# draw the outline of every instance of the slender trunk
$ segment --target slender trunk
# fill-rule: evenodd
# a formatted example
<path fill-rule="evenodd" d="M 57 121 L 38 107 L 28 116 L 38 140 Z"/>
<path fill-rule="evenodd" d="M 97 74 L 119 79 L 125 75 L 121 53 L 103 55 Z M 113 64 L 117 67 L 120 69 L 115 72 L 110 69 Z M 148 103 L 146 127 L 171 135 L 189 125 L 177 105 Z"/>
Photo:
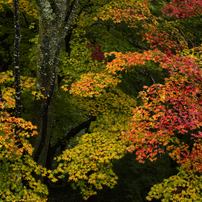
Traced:
<path fill-rule="evenodd" d="M 16 114 L 16 118 L 17 118 L 21 117 L 21 93 L 20 76 L 20 67 L 19 63 L 20 51 L 20 28 L 19 11 L 19 4 L 18 0 L 13 0 L 14 14 L 14 20 L 15 34 L 14 51 L 14 67 L 15 85 L 15 94 Z"/>
<path fill-rule="evenodd" d="M 57 66 L 59 53 L 63 43 L 68 30 L 72 21 L 78 5 L 79 0 L 75 0 L 73 8 L 70 13 L 69 9 L 70 7 L 68 0 L 58 0 L 54 1 L 50 0 L 36 0 L 39 16 L 39 33 L 38 48 L 37 71 L 37 86 L 41 89 L 42 93 L 45 98 L 35 102 L 35 114 L 33 122 L 37 125 L 39 134 L 37 138 L 31 140 L 32 143 L 35 149 L 34 156 L 34 160 L 38 162 L 41 166 L 46 166 L 47 155 L 49 146 L 52 125 L 54 114 L 54 103 L 56 98 L 57 92 Z M 65 25 L 65 19 L 67 15 L 69 16 L 67 21 Z"/>

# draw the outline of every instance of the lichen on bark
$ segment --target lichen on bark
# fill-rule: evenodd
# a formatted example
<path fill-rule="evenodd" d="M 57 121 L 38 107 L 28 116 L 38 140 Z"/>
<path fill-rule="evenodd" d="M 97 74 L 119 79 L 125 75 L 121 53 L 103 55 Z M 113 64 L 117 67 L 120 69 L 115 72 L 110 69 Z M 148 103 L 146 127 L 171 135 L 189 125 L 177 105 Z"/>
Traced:
<path fill-rule="evenodd" d="M 34 154 L 34 160 L 43 166 L 46 166 L 46 161 L 50 138 L 52 125 L 54 114 L 54 103 L 56 98 L 57 92 L 57 66 L 59 53 L 63 43 L 68 30 L 73 19 L 73 17 L 77 9 L 79 0 L 75 0 L 73 3 L 73 7 L 71 6 L 71 2 L 66 0 L 36 0 L 38 10 L 39 20 L 39 34 L 37 56 L 37 81 L 36 85 L 41 89 L 41 91 L 45 98 L 40 100 L 36 101 L 35 106 L 35 115 L 33 121 L 33 123 L 37 125 L 39 134 L 38 137 L 31 139 L 32 144 L 35 149 Z M 68 9 L 72 7 L 72 10 Z M 64 20 L 69 19 L 66 21 Z"/>

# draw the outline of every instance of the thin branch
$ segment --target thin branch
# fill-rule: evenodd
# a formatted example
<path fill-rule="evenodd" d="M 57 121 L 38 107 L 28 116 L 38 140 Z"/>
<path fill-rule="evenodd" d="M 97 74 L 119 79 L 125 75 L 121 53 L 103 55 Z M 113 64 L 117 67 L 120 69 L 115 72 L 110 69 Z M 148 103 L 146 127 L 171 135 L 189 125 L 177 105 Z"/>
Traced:
<path fill-rule="evenodd" d="M 178 27 L 177 29 L 181 32 L 184 37 L 184 38 L 189 40 L 193 47 L 195 47 L 194 43 L 187 37 L 185 35 L 182 30 Z"/>
<path fill-rule="evenodd" d="M 156 85 L 156 83 L 154 79 L 149 72 L 149 75 L 155 85 Z"/>
<path fill-rule="evenodd" d="M 149 48 L 144 45 L 140 43 L 141 42 L 136 40 L 129 38 L 131 37 L 128 37 L 126 33 L 120 29 L 119 29 L 117 25 L 114 25 L 115 29 L 119 31 L 123 36 L 125 36 L 129 43 L 135 47 L 136 47 L 140 49 L 149 50 Z"/>
<path fill-rule="evenodd" d="M 158 91 L 158 87 L 155 81 L 150 72 L 149 70 L 148 73 L 149 71 L 149 75 L 153 82 L 157 91 Z"/>
<path fill-rule="evenodd" d="M 3 63 L 1 67 L 0 66 L 2 72 L 2 67 L 4 67 L 7 62 L 8 64 L 7 60 L 5 63 L 4 61 L 4 65 Z"/>
<path fill-rule="evenodd" d="M 28 28 L 29 28 L 29 24 L 25 14 L 27 13 L 23 12 L 22 12 L 24 20 L 25 20 L 26 26 Z"/>

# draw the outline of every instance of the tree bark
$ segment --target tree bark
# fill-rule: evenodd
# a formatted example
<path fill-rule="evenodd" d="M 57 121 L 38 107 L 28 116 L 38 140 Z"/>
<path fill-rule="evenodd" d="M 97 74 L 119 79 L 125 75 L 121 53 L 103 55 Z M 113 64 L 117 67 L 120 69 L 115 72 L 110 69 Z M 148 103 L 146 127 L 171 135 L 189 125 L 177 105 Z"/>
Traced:
<path fill-rule="evenodd" d="M 71 12 L 70 9 L 70 1 L 64 0 L 36 0 L 38 10 L 39 20 L 39 35 L 38 44 L 37 67 L 37 87 L 40 88 L 42 93 L 45 98 L 35 102 L 35 113 L 33 122 L 38 128 L 38 136 L 31 140 L 32 144 L 35 149 L 34 154 L 34 160 L 43 166 L 46 166 L 46 161 L 50 138 L 53 119 L 54 113 L 54 103 L 56 98 L 57 92 L 57 66 L 59 53 L 63 43 L 68 30 L 72 21 L 78 5 L 79 0 L 75 0 Z M 69 16 L 67 21 L 65 22 L 66 16 Z"/>
<path fill-rule="evenodd" d="M 14 67 L 15 85 L 15 102 L 16 110 L 15 108 L 16 114 L 16 118 L 22 117 L 21 116 L 21 93 L 20 76 L 20 67 L 19 63 L 20 51 L 20 27 L 19 10 L 19 4 L 18 0 L 13 0 L 14 16 L 14 23 L 15 33 L 14 50 Z"/>

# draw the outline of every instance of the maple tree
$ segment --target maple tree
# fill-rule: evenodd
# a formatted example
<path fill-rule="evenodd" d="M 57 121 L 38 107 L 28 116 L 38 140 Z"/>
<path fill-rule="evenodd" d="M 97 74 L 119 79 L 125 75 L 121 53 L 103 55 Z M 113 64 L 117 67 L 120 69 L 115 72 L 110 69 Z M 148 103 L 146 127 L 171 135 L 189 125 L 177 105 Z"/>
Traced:
<path fill-rule="evenodd" d="M 1 166 L 6 175 L 1 175 L 0 181 L 6 183 L 0 194 L 2 199 L 29 201 L 46 201 L 47 188 L 41 181 L 47 183 L 48 177 L 53 183 L 67 176 L 74 188 L 79 187 L 84 198 L 87 199 L 105 186 L 113 188 L 117 181 L 117 177 L 113 170 L 113 162 L 122 158 L 126 152 L 136 153 L 138 162 L 143 163 L 145 158 L 154 161 L 159 155 L 167 154 L 181 166 L 178 174 L 153 187 L 147 198 L 149 200 L 156 198 L 174 200 L 178 199 L 183 200 L 188 196 L 196 200 L 200 197 L 199 186 L 194 192 L 192 188 L 194 183 L 199 184 L 201 179 L 196 175 L 201 172 L 201 162 L 200 158 L 201 150 L 201 89 L 201 47 L 188 49 L 188 43 L 186 39 L 175 26 L 174 21 L 160 22 L 164 17 L 153 15 L 152 2 L 148 0 L 112 1 L 81 1 L 76 11 L 78 1 L 70 1 L 69 7 L 65 6 L 60 10 L 59 2 L 54 3 L 50 1 L 37 0 L 39 20 L 39 35 L 31 40 L 37 43 L 38 49 L 33 45 L 32 52 L 34 58 L 38 53 L 37 64 L 37 79 L 27 76 L 20 76 L 18 72 L 14 73 L 19 77 L 14 79 L 12 71 L 2 72 L 0 82 L 1 120 L 0 124 L 1 130 Z M 123 83 L 125 74 L 131 74 L 135 73 L 146 75 L 155 84 L 150 87 L 144 87 L 144 91 L 140 92 L 139 96 L 142 100 L 139 107 L 135 97 L 124 93 Z M 95 40 L 92 30 L 102 29 L 106 26 L 106 31 L 102 31 L 105 38 L 113 38 L 114 32 L 119 36 L 124 48 L 113 45 L 108 47 L 102 42 L 103 38 Z M 75 117 L 73 121 L 78 123 L 78 116 L 80 123 L 75 127 L 69 126 L 68 131 L 64 136 L 61 128 L 66 125 L 66 112 Z M 24 119 L 20 118 L 20 108 L 14 107 L 22 105 L 16 102 L 16 94 L 23 98 L 23 109 L 32 111 Z M 163 69 L 168 71 L 170 75 L 163 84 L 158 84 L 153 77 L 153 71 L 162 77 Z M 35 8 L 29 12 L 28 1 L 20 1 L 24 12 L 37 18 Z M 131 29 L 141 42 L 136 43 L 127 32 Z M 25 106 L 26 98 L 35 105 L 34 109 Z M 2 5 L 12 8 L 11 1 L 1 1 Z M 55 108 L 62 111 L 53 117 Z M 61 48 L 65 39 L 66 52 Z M 21 89 L 19 90 L 19 82 L 14 85 L 14 81 L 21 81 Z M 66 110 L 62 102 L 68 105 L 71 109 Z M 78 134 L 82 129 L 86 129 L 82 134 Z M 20 187 L 13 185 L 13 182 L 18 183 Z M 76 12 L 75 17 L 72 22 L 72 15 Z M 128 47 L 129 42 L 136 45 Z M 60 28 L 64 28 L 64 33 L 60 32 Z M 58 83 L 58 74 L 62 79 Z M 186 186 L 182 185 L 182 181 L 186 181 Z M 29 122 L 30 118 L 35 126 Z M 81 112 L 80 116 L 74 115 Z M 58 90 L 58 84 L 62 88 Z M 16 61 L 14 66 L 18 67 Z M 181 22 L 176 23 L 180 26 Z"/>
<path fill-rule="evenodd" d="M 178 18 L 182 18 L 196 16 L 194 17 L 201 15 L 202 3 L 202 1 L 200 0 L 184 0 L 186 1 L 178 0 L 172 0 L 171 2 L 167 3 L 164 7 L 163 13 L 165 13 L 169 15 L 170 16 L 176 16 Z"/>
<path fill-rule="evenodd" d="M 165 16 L 169 16 L 169 19 L 174 21 L 178 23 L 180 23 L 177 27 L 177 28 L 180 32 L 185 37 L 187 42 L 189 43 L 189 47 L 195 47 L 200 46 L 201 42 L 201 21 L 200 19 L 201 15 L 202 3 L 200 0 L 196 1 L 189 0 L 185 1 L 181 1 L 176 0 L 178 1 L 170 1 L 165 3 L 164 8 L 162 12 Z M 194 34 L 191 33 L 191 30 L 195 30 Z M 185 26 L 189 23 L 192 26 Z"/>
<path fill-rule="evenodd" d="M 172 52 L 167 52 L 168 48 L 164 50 L 165 54 L 156 49 L 153 51 L 146 51 L 143 53 L 127 53 L 125 54 L 115 53 L 116 58 L 109 67 L 117 71 L 121 71 L 130 66 L 136 66 L 139 64 L 145 64 L 146 60 L 151 60 L 158 63 L 163 68 L 169 69 L 170 77 L 165 80 L 165 85 L 155 84 L 150 87 L 145 87 L 146 90 L 141 92 L 140 96 L 143 102 L 143 106 L 136 107 L 132 121 L 131 131 L 127 133 L 123 133 L 123 138 L 128 138 L 132 145 L 127 148 L 129 152 L 137 151 L 136 152 L 138 162 L 144 163 L 144 159 L 156 160 L 157 156 L 166 152 L 174 160 L 181 166 L 179 174 L 170 178 L 163 183 L 153 187 L 147 199 L 152 201 L 152 198 L 161 199 L 164 201 L 175 200 L 186 200 L 186 198 L 191 198 L 198 201 L 201 197 L 200 192 L 200 188 L 193 189 L 194 183 L 200 184 L 200 179 L 197 174 L 201 172 L 201 162 L 200 158 L 201 148 L 201 134 L 200 130 L 201 126 L 201 73 L 201 56 L 195 57 L 188 54 L 186 56 L 172 55 Z M 152 43 L 154 39 L 158 46 L 161 41 L 160 39 L 155 40 L 154 36 L 151 36 L 148 41 Z M 165 46 L 165 42 L 159 47 Z M 183 136 L 188 136 L 184 140 Z M 178 55 L 181 52 L 177 50 Z M 125 15 L 124 11 L 121 16 Z M 183 186 L 182 182 L 186 183 Z M 151 48 L 156 47 L 152 45 Z"/>

